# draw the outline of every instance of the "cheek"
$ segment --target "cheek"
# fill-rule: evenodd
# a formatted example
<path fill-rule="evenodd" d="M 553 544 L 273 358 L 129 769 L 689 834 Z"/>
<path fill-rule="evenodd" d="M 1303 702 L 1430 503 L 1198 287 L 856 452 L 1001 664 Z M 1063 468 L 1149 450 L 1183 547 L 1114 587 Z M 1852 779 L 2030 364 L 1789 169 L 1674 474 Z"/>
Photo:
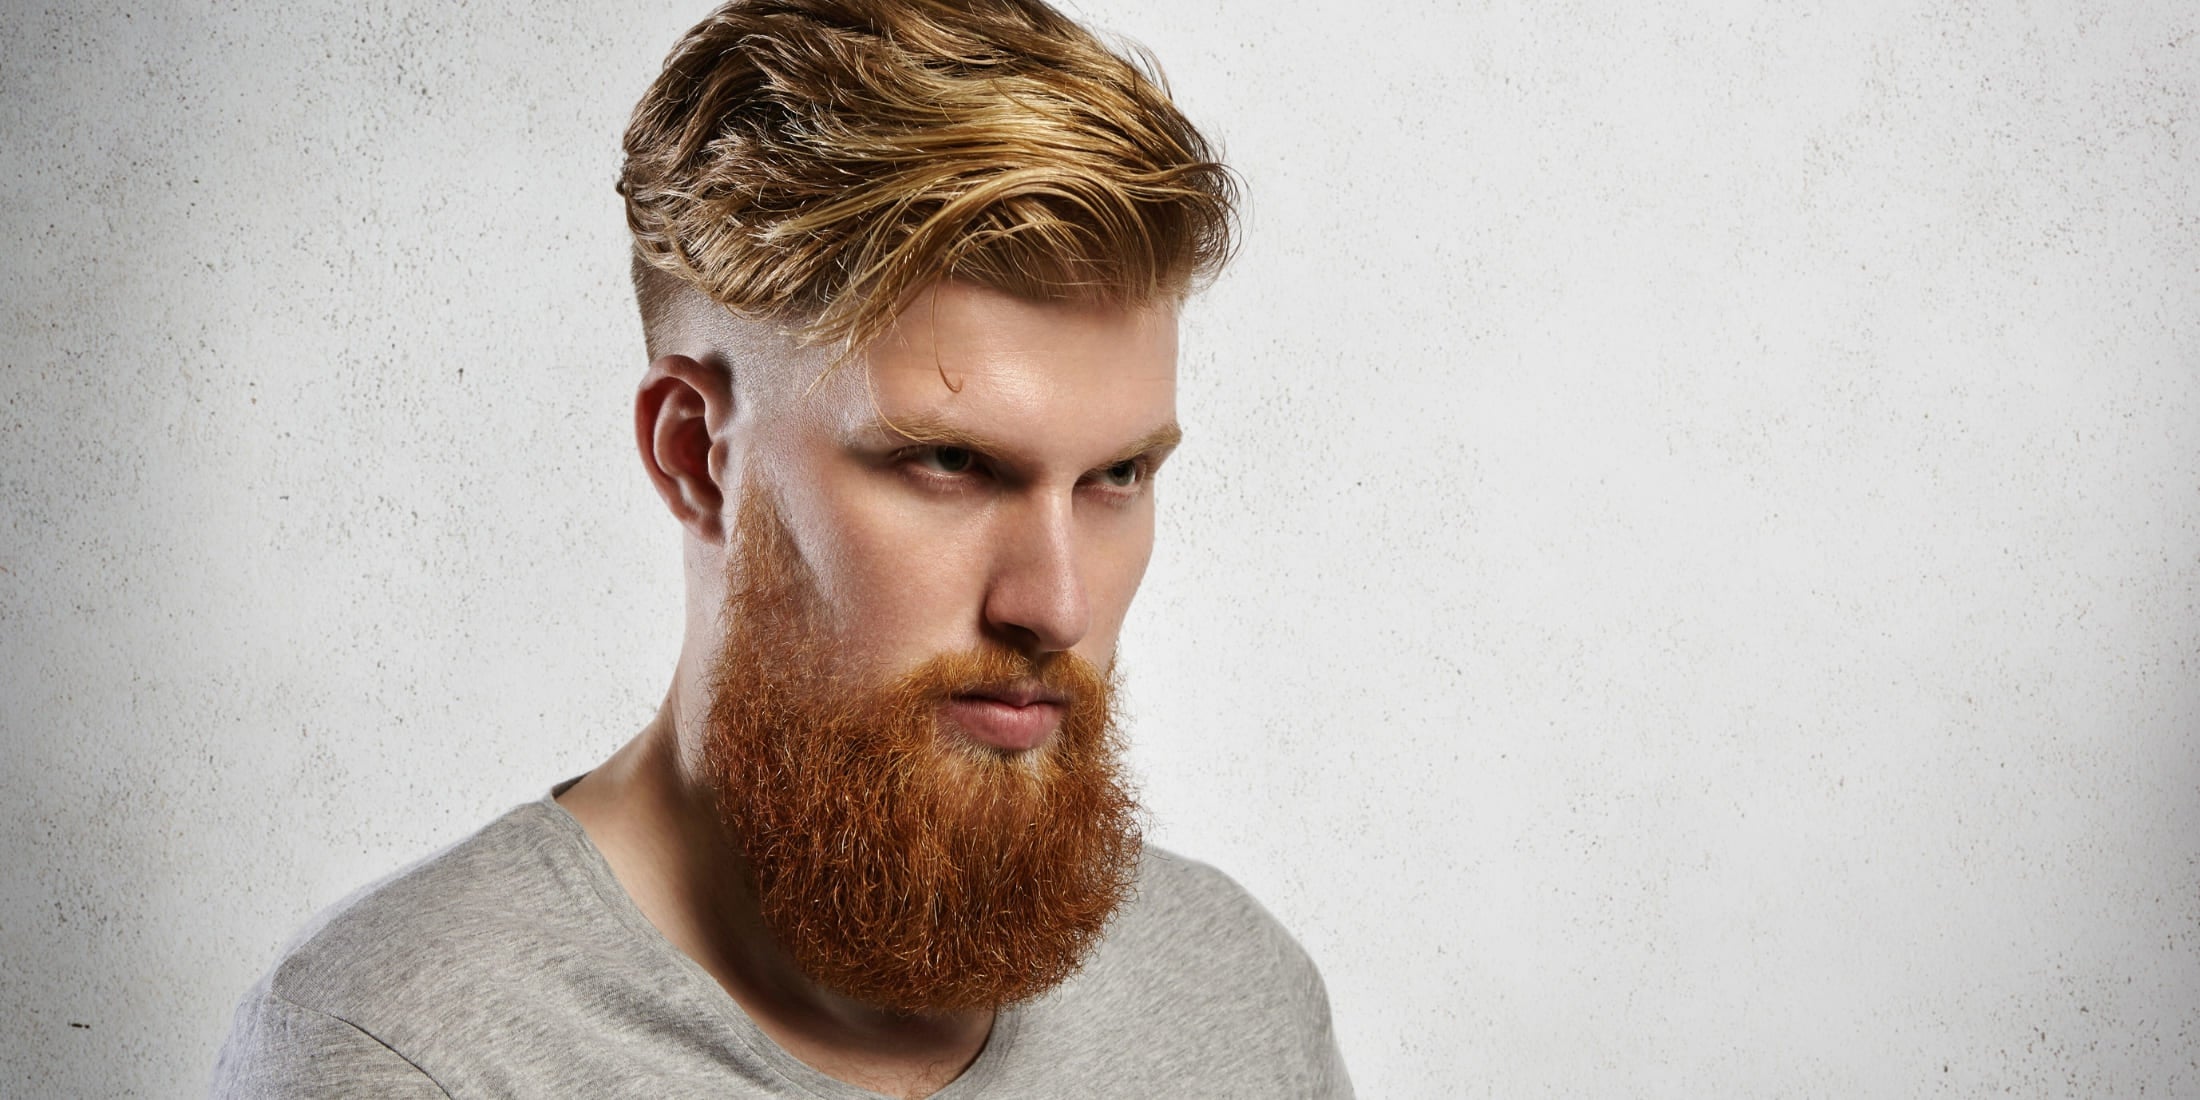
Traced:
<path fill-rule="evenodd" d="M 850 656 L 894 670 L 952 648 L 966 648 L 977 641 L 978 610 L 983 598 L 982 553 L 966 543 L 978 535 L 941 522 L 939 517 L 889 501 L 843 493 L 823 500 L 809 554 L 821 593 L 843 631 Z"/>
<path fill-rule="evenodd" d="M 1150 504 L 1139 515 L 1122 518 L 1122 525 L 1095 540 L 1084 570 L 1092 624 L 1086 640 L 1077 647 L 1081 654 L 1100 663 L 1112 655 L 1123 624 L 1149 563 L 1153 546 L 1153 515 Z"/>

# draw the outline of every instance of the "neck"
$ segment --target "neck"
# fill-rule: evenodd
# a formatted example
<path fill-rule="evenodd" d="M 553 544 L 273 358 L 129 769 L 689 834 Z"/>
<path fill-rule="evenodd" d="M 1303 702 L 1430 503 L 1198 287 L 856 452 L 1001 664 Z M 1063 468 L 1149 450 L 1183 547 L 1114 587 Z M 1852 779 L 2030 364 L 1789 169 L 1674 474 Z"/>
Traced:
<path fill-rule="evenodd" d="M 856 1002 L 809 980 L 766 928 L 736 847 L 725 834 L 700 757 L 704 706 L 698 682 L 685 659 L 656 718 L 612 757 L 558 797 L 560 804 L 578 820 L 636 905 L 667 940 L 709 972 L 764 1033 L 795 1057 L 832 1077 L 890 1096 L 925 1096 L 951 1081 L 974 1061 L 990 1032 L 994 1015 L 990 1010 L 911 1015 Z"/>

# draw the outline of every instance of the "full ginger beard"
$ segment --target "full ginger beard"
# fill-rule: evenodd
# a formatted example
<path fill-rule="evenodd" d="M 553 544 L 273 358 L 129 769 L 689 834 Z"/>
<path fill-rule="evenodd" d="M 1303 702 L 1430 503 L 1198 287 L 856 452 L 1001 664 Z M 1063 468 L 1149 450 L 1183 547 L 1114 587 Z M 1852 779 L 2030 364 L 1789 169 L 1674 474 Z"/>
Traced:
<path fill-rule="evenodd" d="M 816 587 L 774 506 L 752 485 L 740 504 L 728 598 L 726 642 L 713 672 L 705 755 L 721 816 L 742 856 L 767 929 L 809 979 L 859 1002 L 910 1014 L 996 1008 L 1027 1000 L 1060 983 L 1077 969 L 1130 889 L 1140 848 L 1137 808 L 1121 776 L 1109 677 L 1068 651 L 1035 656 L 996 646 L 939 655 L 890 680 L 848 671 Z M 1046 743 L 1021 753 L 1003 754 L 940 728 L 940 706 L 958 694 L 1029 678 L 1066 696 L 1063 722 Z"/>

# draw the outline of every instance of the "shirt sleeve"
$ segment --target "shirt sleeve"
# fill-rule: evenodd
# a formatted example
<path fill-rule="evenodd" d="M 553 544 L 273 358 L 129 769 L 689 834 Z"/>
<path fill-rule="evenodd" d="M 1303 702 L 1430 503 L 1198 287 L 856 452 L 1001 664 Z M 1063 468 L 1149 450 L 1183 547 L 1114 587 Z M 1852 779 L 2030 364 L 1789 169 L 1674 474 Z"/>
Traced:
<path fill-rule="evenodd" d="M 261 987 L 250 994 L 238 1008 L 230 1034 L 219 1055 L 210 1095 L 218 1100 L 292 1100 L 296 1098 L 448 1100 L 448 1093 L 405 1057 L 352 1024 L 330 1014 L 293 1003 Z"/>

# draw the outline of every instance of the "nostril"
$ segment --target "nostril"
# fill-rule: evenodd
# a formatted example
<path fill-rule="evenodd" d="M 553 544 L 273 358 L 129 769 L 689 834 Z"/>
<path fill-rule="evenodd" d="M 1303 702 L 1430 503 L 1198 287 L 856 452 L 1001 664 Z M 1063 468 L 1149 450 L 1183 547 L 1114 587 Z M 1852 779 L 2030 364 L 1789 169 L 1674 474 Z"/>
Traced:
<path fill-rule="evenodd" d="M 1071 649 L 1083 636 L 1085 618 L 1081 606 L 1073 609 L 1060 607 L 1036 609 L 1024 614 L 998 614 L 989 616 L 986 631 L 998 642 L 1017 651 L 1034 654 Z"/>
<path fill-rule="evenodd" d="M 1027 654 L 1039 652 L 1044 649 L 1039 634 L 1030 628 L 1010 623 L 989 623 L 990 631 L 998 642 L 1009 648 Z"/>

